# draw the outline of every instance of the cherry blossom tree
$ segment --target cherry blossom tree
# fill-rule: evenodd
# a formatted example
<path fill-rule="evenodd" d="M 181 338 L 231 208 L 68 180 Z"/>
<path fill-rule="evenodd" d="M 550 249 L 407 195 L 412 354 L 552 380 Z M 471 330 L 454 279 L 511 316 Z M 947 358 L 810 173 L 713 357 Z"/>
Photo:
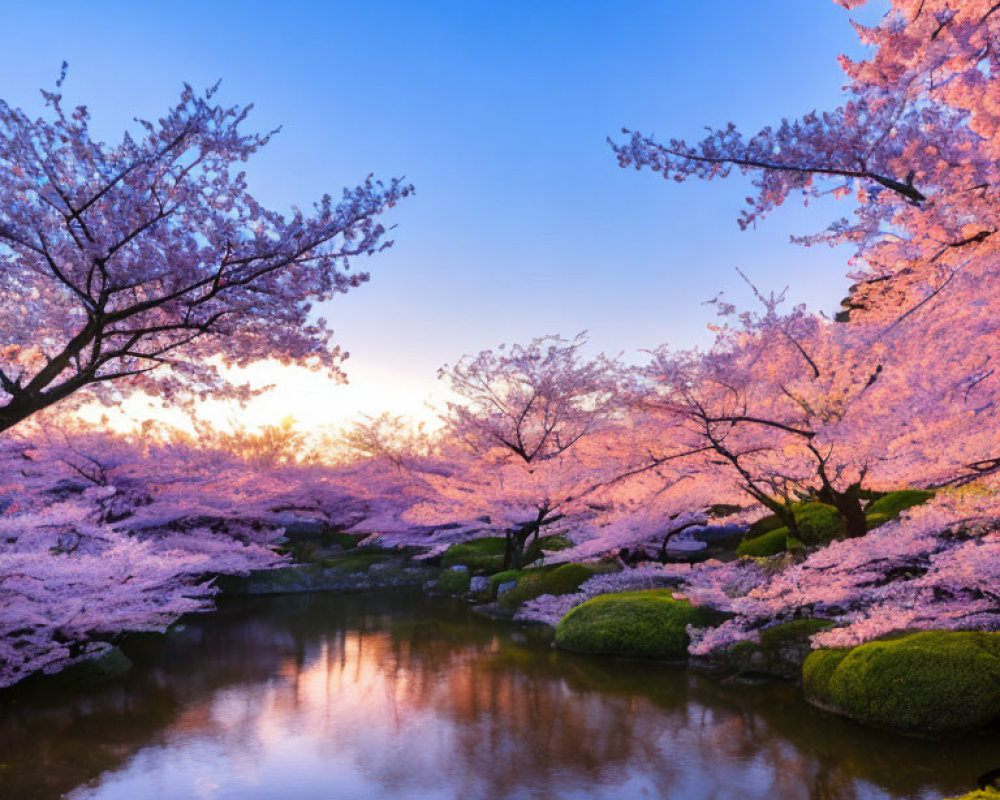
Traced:
<path fill-rule="evenodd" d="M 724 480 L 735 480 L 742 490 L 781 518 L 794 533 L 798 527 L 791 506 L 807 496 L 835 506 L 844 517 L 847 536 L 863 536 L 867 527 L 863 504 L 868 490 L 965 482 L 996 468 L 993 456 L 1000 448 L 996 435 L 1000 392 L 991 364 L 999 331 L 993 314 L 982 304 L 969 301 L 955 307 L 959 297 L 937 297 L 918 318 L 897 319 L 888 325 L 870 317 L 844 326 L 799 308 L 781 312 L 782 295 L 757 293 L 763 311 L 736 315 L 732 305 L 717 303 L 727 323 L 717 329 L 716 341 L 707 352 L 658 349 L 645 373 L 651 392 L 638 402 L 670 423 L 666 436 L 693 449 L 700 443 L 715 455 L 708 462 Z"/>
<path fill-rule="evenodd" d="M 614 414 L 620 363 L 601 354 L 591 359 L 584 358 L 585 335 L 569 340 L 556 336 L 536 338 L 527 345 L 503 346 L 464 358 L 440 371 L 460 400 L 448 403 L 446 436 L 458 449 L 453 466 L 443 475 L 429 475 L 427 501 L 416 505 L 409 515 L 413 520 L 450 522 L 488 519 L 491 527 L 503 531 L 507 541 L 506 564 L 519 567 L 527 542 L 547 528 L 564 519 L 571 504 L 579 504 L 611 461 L 595 459 L 596 439 Z"/>
<path fill-rule="evenodd" d="M 814 647 L 850 647 L 900 629 L 1000 629 L 1000 596 L 996 591 L 1000 574 L 1000 550 L 998 486 L 994 475 L 972 488 L 944 491 L 928 504 L 905 512 L 901 520 L 887 524 L 863 538 L 839 541 L 782 570 L 764 571 L 746 559 L 726 565 L 697 566 L 685 578 L 684 595 L 696 603 L 712 605 L 735 615 L 720 627 L 695 632 L 690 649 L 700 655 L 737 641 L 756 639 L 760 629 L 779 622 L 808 617 L 831 619 L 837 626 L 812 636 Z"/>
<path fill-rule="evenodd" d="M 894 316 L 943 290 L 958 272 L 973 272 L 980 284 L 996 284 L 997 183 L 1000 171 L 996 101 L 1000 86 L 994 45 L 1000 32 L 1000 15 L 991 0 L 894 0 L 881 22 L 872 28 L 854 24 L 863 44 L 871 48 L 871 56 L 858 62 L 842 56 L 840 62 L 849 81 L 844 105 L 829 112 L 813 112 L 746 136 L 732 124 L 715 130 L 693 145 L 682 139 L 660 141 L 626 129 L 626 140 L 612 144 L 621 166 L 652 169 L 673 180 L 724 178 L 734 171 L 753 175 L 753 188 L 739 222 L 744 229 L 798 192 L 807 200 L 829 193 L 856 198 L 855 218 L 837 220 L 822 234 L 801 241 L 851 242 L 857 247 L 856 286 L 848 305 Z M 842 0 L 841 4 L 853 9 L 867 0 Z"/>
<path fill-rule="evenodd" d="M 226 379 L 223 368 L 265 358 L 308 364 L 335 373 L 344 354 L 331 345 L 328 323 L 311 315 L 312 305 L 362 284 L 368 275 L 350 270 L 351 257 L 374 254 L 390 244 L 377 217 L 412 190 L 398 179 L 384 185 L 370 177 L 337 200 L 325 194 L 308 214 L 295 208 L 289 217 L 265 207 L 250 193 L 241 164 L 269 142 L 271 135 L 243 132 L 249 107 L 219 105 L 215 86 L 202 94 L 185 85 L 178 102 L 156 122 L 144 122 L 114 146 L 93 139 L 85 106 L 66 111 L 59 90 L 65 70 L 54 92 L 44 92 L 48 115 L 36 119 L 0 100 L 0 337 L 0 432 L 85 388 L 101 400 L 139 389 L 175 400 L 212 393 L 240 397 L 247 391 Z"/>
<path fill-rule="evenodd" d="M 4 436 L 0 451 L 0 687 L 12 684 L 39 670 L 53 672 L 106 651 L 124 630 L 161 630 L 184 613 L 209 609 L 215 592 L 214 577 L 220 574 L 242 574 L 283 562 L 273 548 L 282 533 L 281 515 L 269 511 L 268 500 L 278 496 L 285 482 L 268 473 L 255 472 L 234 456 L 153 444 L 141 446 L 105 432 L 31 422 Z"/>

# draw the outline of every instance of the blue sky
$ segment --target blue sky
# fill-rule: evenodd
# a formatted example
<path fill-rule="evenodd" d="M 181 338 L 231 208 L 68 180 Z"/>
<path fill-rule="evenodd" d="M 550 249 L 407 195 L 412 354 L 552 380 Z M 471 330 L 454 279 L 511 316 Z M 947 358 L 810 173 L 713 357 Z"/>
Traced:
<path fill-rule="evenodd" d="M 605 139 L 625 126 L 664 136 L 698 137 L 704 126 L 734 122 L 748 130 L 837 103 L 843 81 L 835 56 L 859 51 L 845 11 L 830 0 L 781 0 L 697 2 L 458 2 L 214 2 L 7 3 L 2 13 L 8 36 L 0 57 L 4 99 L 37 110 L 39 86 L 52 86 L 63 58 L 70 62 L 66 100 L 89 105 L 97 132 L 115 140 L 134 116 L 154 117 L 174 100 L 184 80 L 202 88 L 222 78 L 222 101 L 255 103 L 251 126 L 284 130 L 247 168 L 260 200 L 279 208 L 302 204 L 373 174 L 407 176 L 417 193 L 390 214 L 396 246 L 364 264 L 373 281 L 323 308 L 350 357 L 348 388 L 283 373 L 278 392 L 251 413 L 251 422 L 290 412 L 308 424 L 336 423 L 357 411 L 418 411 L 434 388 L 436 367 L 482 348 L 557 331 L 568 336 L 587 328 L 595 350 L 635 352 L 667 341 L 680 347 L 705 342 L 712 311 L 702 303 L 721 290 L 738 302 L 750 302 L 733 267 L 740 267 L 764 290 L 789 286 L 791 298 L 831 312 L 846 291 L 846 251 L 792 246 L 788 235 L 815 231 L 850 208 L 832 203 L 783 209 L 750 232 L 741 233 L 734 221 L 747 188 L 739 181 L 675 184 L 650 173 L 619 169 Z"/>

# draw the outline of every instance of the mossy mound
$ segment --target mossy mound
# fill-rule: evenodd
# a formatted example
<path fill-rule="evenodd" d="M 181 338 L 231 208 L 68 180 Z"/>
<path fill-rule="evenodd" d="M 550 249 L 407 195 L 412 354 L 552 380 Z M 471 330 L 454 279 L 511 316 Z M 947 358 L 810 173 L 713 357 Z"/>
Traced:
<path fill-rule="evenodd" d="M 567 549 L 573 546 L 573 542 L 566 536 L 562 534 L 555 534 L 547 536 L 541 537 L 537 540 L 538 548 L 543 551 L 548 551 L 553 552 Z"/>
<path fill-rule="evenodd" d="M 530 575 L 535 572 L 550 569 L 549 567 L 538 567 L 529 569 L 514 569 L 502 571 L 489 576 L 487 592 L 491 599 L 496 599 L 497 595 L 497 589 L 501 584 L 513 581 L 517 581 L 526 575 Z"/>
<path fill-rule="evenodd" d="M 975 790 L 957 797 L 950 798 L 945 800 L 1000 800 L 1000 791 L 991 788 Z"/>
<path fill-rule="evenodd" d="M 460 595 L 469 593 L 472 575 L 468 570 L 462 570 L 458 571 L 454 570 L 446 569 L 438 576 L 436 589 L 443 593 L 454 595 Z"/>
<path fill-rule="evenodd" d="M 704 625 L 716 620 L 710 612 L 693 606 L 685 600 L 675 599 L 669 590 L 658 589 L 617 593 L 597 596 L 567 613 L 556 627 L 556 645 L 562 649 L 582 653 L 666 659 L 682 659 L 687 657 L 688 637 L 686 630 L 687 625 Z"/>
<path fill-rule="evenodd" d="M 830 693 L 830 681 L 835 671 L 850 652 L 850 648 L 826 649 L 816 650 L 807 656 L 802 668 L 802 681 L 803 689 L 808 699 L 815 703 L 824 707 L 830 707 L 833 702 Z"/>
<path fill-rule="evenodd" d="M 506 550 L 506 541 L 504 537 L 484 537 L 466 542 L 451 545 L 442 557 L 442 564 L 446 567 L 458 565 L 466 565 L 472 573 L 493 573 L 502 569 Z"/>
<path fill-rule="evenodd" d="M 794 514 L 799 534 L 798 538 L 805 544 L 811 546 L 824 545 L 845 535 L 846 525 L 843 517 L 837 509 L 831 505 L 816 502 L 801 505 L 796 510 Z"/>
<path fill-rule="evenodd" d="M 560 534 L 556 534 L 548 536 L 541 537 L 529 543 L 525 549 L 522 561 L 527 565 L 543 557 L 546 552 L 554 552 L 570 548 L 574 545 L 569 538 Z"/>
<path fill-rule="evenodd" d="M 765 517 L 753 524 L 738 549 L 736 554 L 743 556 L 766 557 L 805 546 L 822 546 L 845 536 L 846 526 L 844 518 L 834 506 L 817 502 L 793 504 L 792 508 L 799 534 L 798 537 L 791 537 L 787 528 L 776 515 Z M 866 513 L 867 526 L 870 530 L 892 519 L 884 510 L 875 509 Z"/>
<path fill-rule="evenodd" d="M 554 567 L 517 571 L 516 577 L 508 573 L 501 573 L 497 578 L 504 575 L 504 580 L 497 580 L 492 586 L 511 580 L 517 580 L 517 586 L 510 589 L 499 598 L 500 605 L 512 609 L 531 599 L 547 594 L 552 595 L 560 595 L 574 593 L 584 581 L 596 574 L 616 571 L 612 565 L 601 563 L 566 563 Z"/>
<path fill-rule="evenodd" d="M 767 557 L 783 552 L 787 549 L 787 540 L 789 533 L 788 527 L 781 527 L 753 538 L 748 538 L 739 544 L 737 551 L 737 556 Z"/>
<path fill-rule="evenodd" d="M 770 515 L 755 522 L 750 528 L 745 539 L 738 547 L 737 554 L 741 556 L 768 557 L 792 549 L 807 546 L 824 545 L 844 535 L 846 527 L 843 517 L 834 506 L 818 502 L 793 503 L 791 509 L 799 531 L 798 537 L 790 538 L 788 529 L 777 515 Z"/>
<path fill-rule="evenodd" d="M 759 519 L 752 523 L 747 533 L 747 539 L 753 539 L 774 531 L 785 526 L 785 523 L 776 515 L 772 514 Z"/>
<path fill-rule="evenodd" d="M 850 650 L 816 651 L 808 657 L 803 667 L 803 685 L 809 699 L 860 721 L 914 733 L 943 734 L 983 728 L 1000 722 L 1000 633 L 928 631 L 864 644 Z"/>
<path fill-rule="evenodd" d="M 906 489 L 889 493 L 871 503 L 866 509 L 866 515 L 881 514 L 890 519 L 898 517 L 901 512 L 912 507 L 925 503 L 934 496 L 934 492 L 914 489 Z"/>

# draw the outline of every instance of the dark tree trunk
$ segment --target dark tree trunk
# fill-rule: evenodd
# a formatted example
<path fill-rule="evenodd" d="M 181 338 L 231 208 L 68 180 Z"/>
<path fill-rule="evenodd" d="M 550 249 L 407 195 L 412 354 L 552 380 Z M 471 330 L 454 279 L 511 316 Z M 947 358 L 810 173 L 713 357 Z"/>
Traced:
<path fill-rule="evenodd" d="M 853 484 L 843 492 L 838 492 L 828 485 L 823 487 L 817 494 L 818 500 L 833 506 L 838 510 L 845 521 L 845 533 L 848 538 L 857 538 L 865 535 L 868 530 L 866 517 L 861 504 L 862 491 L 859 484 Z"/>

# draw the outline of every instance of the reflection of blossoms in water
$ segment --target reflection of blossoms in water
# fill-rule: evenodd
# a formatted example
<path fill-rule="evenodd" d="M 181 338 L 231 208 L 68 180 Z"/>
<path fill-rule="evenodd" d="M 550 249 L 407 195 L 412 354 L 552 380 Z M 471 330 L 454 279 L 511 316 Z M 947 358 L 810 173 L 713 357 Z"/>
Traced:
<path fill-rule="evenodd" d="M 11 766 L 0 771 L 1 797 L 66 796 L 78 800 L 206 798 L 219 786 L 217 797 L 338 797 L 438 800 L 462 798 L 730 797 L 734 785 L 747 800 L 935 798 L 954 793 L 996 749 L 990 738 L 955 745 L 904 740 L 820 716 L 790 686 L 732 687 L 655 663 L 588 658 L 557 652 L 471 614 L 463 603 L 402 593 L 389 597 L 288 596 L 254 600 L 242 615 L 199 616 L 160 640 L 166 650 L 138 668 L 128 684 L 96 694 L 55 716 L 50 699 L 23 703 L 16 714 L 0 715 L 0 749 Z M 653 566 L 605 582 L 620 587 L 662 585 L 665 571 Z"/>

